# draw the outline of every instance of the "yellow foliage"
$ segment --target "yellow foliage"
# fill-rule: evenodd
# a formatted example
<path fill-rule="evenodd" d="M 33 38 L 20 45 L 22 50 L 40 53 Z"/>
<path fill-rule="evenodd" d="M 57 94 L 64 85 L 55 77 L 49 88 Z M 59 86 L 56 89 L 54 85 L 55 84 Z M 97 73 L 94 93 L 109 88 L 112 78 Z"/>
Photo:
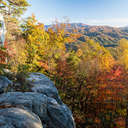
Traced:
<path fill-rule="evenodd" d="M 83 53 L 81 49 L 78 49 L 76 54 L 78 54 L 76 55 L 80 57 Z"/>
<path fill-rule="evenodd" d="M 124 39 L 123 39 L 119 41 L 119 46 L 117 50 L 118 50 L 118 63 L 124 66 L 127 71 L 128 67 L 128 40 Z"/>
<path fill-rule="evenodd" d="M 121 57 L 119 58 L 119 62 L 123 65 L 124 65 L 127 70 L 128 68 L 128 49 L 125 49 L 122 53 Z"/>
<path fill-rule="evenodd" d="M 120 49 L 125 50 L 123 49 L 128 49 L 128 40 L 124 39 L 122 39 L 119 41 L 119 45 Z"/>
<path fill-rule="evenodd" d="M 48 66 L 54 66 L 51 68 L 46 68 L 49 69 L 53 69 L 53 68 L 56 64 L 55 65 L 55 60 L 59 58 L 62 54 L 64 54 L 66 50 L 65 46 L 66 40 L 64 35 L 65 32 L 63 26 L 64 25 L 60 26 L 62 28 L 58 28 L 60 27 L 58 25 L 56 31 L 54 29 L 50 28 L 46 31 L 43 24 L 39 24 L 36 20 L 34 16 L 28 18 L 24 25 L 21 27 L 23 27 L 23 31 L 26 39 L 27 45 L 26 43 L 27 57 L 27 63 L 28 65 L 31 64 L 32 69 L 40 68 L 41 66 L 41 62 L 43 63 L 48 62 Z"/>
<path fill-rule="evenodd" d="M 88 41 L 81 45 L 80 48 L 82 51 L 81 67 L 85 70 L 86 70 L 86 73 L 89 74 L 92 72 L 107 71 L 111 69 L 113 67 L 114 63 L 114 59 L 108 50 L 106 49 L 98 43 L 93 41 L 94 40 L 88 40 Z"/>

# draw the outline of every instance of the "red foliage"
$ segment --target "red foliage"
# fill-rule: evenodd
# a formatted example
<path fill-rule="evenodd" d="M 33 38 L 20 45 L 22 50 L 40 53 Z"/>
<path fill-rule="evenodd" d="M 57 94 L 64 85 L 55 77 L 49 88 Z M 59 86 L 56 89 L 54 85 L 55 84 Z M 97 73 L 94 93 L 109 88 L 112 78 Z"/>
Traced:
<path fill-rule="evenodd" d="M 107 103 L 108 105 L 105 105 L 105 108 L 108 109 L 117 109 L 116 104 L 123 101 L 123 100 L 127 100 L 125 98 L 127 92 L 126 89 L 127 91 L 128 80 L 127 80 L 125 75 L 123 74 L 126 74 L 123 68 L 120 66 L 115 65 L 110 72 L 102 73 L 100 73 L 97 77 L 96 83 L 94 84 L 98 84 L 97 94 L 98 94 L 96 98 L 95 97 L 95 102 L 99 102 L 103 104 L 105 103 L 105 104 Z"/>
<path fill-rule="evenodd" d="M 0 64 L 6 64 L 8 62 L 6 60 L 8 55 L 7 52 L 7 50 L 1 49 L 0 50 Z M 7 42 L 5 42 L 4 48 L 7 49 Z"/>
<path fill-rule="evenodd" d="M 4 47 L 0 49 L 0 64 L 7 64 L 7 58 L 9 57 L 13 57 L 15 55 L 14 50 L 10 47 L 9 46 L 7 41 L 5 41 L 4 46 Z"/>

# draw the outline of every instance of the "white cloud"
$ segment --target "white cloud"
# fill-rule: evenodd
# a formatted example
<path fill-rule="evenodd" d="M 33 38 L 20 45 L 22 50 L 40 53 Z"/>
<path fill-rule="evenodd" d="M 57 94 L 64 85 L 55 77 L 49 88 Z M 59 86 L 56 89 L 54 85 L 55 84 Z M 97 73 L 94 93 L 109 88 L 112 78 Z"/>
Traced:
<path fill-rule="evenodd" d="M 107 25 L 117 27 L 121 27 L 128 26 L 128 18 L 123 18 L 125 19 L 109 19 L 98 20 L 96 19 L 97 20 L 93 19 L 89 20 L 91 19 L 88 20 L 85 20 L 86 25 L 87 24 L 94 25 Z"/>

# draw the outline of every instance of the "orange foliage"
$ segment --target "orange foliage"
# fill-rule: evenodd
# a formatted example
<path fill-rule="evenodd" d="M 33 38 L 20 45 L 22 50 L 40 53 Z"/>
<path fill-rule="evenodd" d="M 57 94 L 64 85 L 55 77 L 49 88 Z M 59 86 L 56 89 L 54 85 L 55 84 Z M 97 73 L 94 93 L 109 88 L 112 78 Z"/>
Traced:
<path fill-rule="evenodd" d="M 48 71 L 49 69 L 48 63 L 40 62 L 41 67 Z"/>

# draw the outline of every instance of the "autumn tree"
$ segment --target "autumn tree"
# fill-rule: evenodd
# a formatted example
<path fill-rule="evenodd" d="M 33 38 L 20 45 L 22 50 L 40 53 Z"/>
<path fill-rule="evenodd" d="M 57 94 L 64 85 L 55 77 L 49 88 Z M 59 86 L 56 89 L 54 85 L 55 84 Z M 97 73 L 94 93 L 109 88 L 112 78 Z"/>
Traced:
<path fill-rule="evenodd" d="M 7 59 L 9 56 L 7 51 L 6 48 L 0 47 L 0 74 L 4 73 L 3 72 L 3 69 L 7 67 Z"/>
<path fill-rule="evenodd" d="M 23 14 L 23 13 L 27 8 L 29 5 L 27 1 L 28 0 L 1 0 L 0 3 L 1 7 L 0 5 L 0 13 L 2 13 L 6 15 L 19 16 L 22 14 Z"/>
<path fill-rule="evenodd" d="M 117 64 L 110 52 L 102 46 L 95 42 L 91 40 L 88 40 L 85 44 L 79 45 L 78 50 L 73 52 L 69 51 L 68 51 L 66 56 L 59 60 L 56 71 L 57 73 L 57 77 L 55 80 L 55 82 L 60 92 L 62 98 L 65 103 L 69 105 L 69 106 L 73 112 L 75 119 L 77 123 L 77 127 L 86 127 L 84 126 L 93 127 L 103 127 L 107 128 L 110 127 L 114 128 L 116 116 L 121 116 L 123 119 L 126 113 L 125 105 L 126 101 L 127 80 L 121 81 L 125 78 L 123 74 L 125 74 L 123 67 Z"/>
<path fill-rule="evenodd" d="M 19 25 L 19 20 L 18 20 L 19 18 L 27 8 L 29 5 L 27 0 L 0 0 L 0 12 L 4 17 L 7 31 L 6 35 L 6 39 L 5 43 L 9 45 L 8 46 L 6 50 L 4 48 L 4 51 L 6 51 L 7 54 L 8 52 L 9 50 L 9 54 L 8 54 L 11 58 L 13 56 L 13 52 L 14 52 L 12 49 L 12 45 L 16 42 L 18 42 L 20 36 L 21 39 L 21 33 Z M 1 56 L 3 55 L 3 57 L 0 58 L 3 60 L 2 58 L 6 58 L 6 62 L 8 62 L 10 61 L 10 59 L 7 61 L 7 59 L 6 54 L 2 54 L 1 55 Z M 1 49 L 1 52 L 4 53 L 2 52 L 3 50 Z"/>
<path fill-rule="evenodd" d="M 26 11 L 28 6 L 29 6 L 29 4 L 27 0 L 0 0 L 0 13 L 2 13 L 4 17 L 6 25 L 7 33 L 6 39 L 10 44 L 12 40 L 15 41 L 16 41 L 17 37 L 22 33 L 20 33 L 19 20 L 20 16 Z"/>
<path fill-rule="evenodd" d="M 53 29 L 50 28 L 46 31 L 43 24 L 38 23 L 37 19 L 36 21 L 34 14 L 33 16 L 28 18 L 24 23 L 22 26 L 24 38 L 26 39 L 27 47 L 26 45 L 27 53 L 27 58 L 28 58 L 27 62 L 33 71 L 33 69 L 34 69 L 38 71 L 45 70 L 49 71 L 53 71 L 55 66 L 56 66 L 56 62 L 55 62 L 61 55 L 65 53 L 65 38 L 63 32 L 64 31 L 58 31 L 58 32 Z"/>
<path fill-rule="evenodd" d="M 79 50 L 78 48 L 77 54 L 80 55 L 79 71 L 83 74 L 78 76 L 74 78 L 79 80 L 77 84 L 77 80 L 75 83 L 79 87 L 72 92 L 77 92 L 79 99 L 80 97 L 79 101 L 75 102 L 77 104 L 75 110 L 82 110 L 83 114 L 79 111 L 79 113 L 75 113 L 78 124 L 81 123 L 79 124 L 81 125 L 77 127 L 86 126 L 84 125 L 88 126 L 90 123 L 90 127 L 105 127 L 106 128 L 111 127 L 113 128 L 116 123 L 115 119 L 119 117 L 123 119 L 124 119 L 126 115 L 127 91 L 127 83 L 128 85 L 127 77 L 127 73 L 124 69 L 125 66 L 126 68 L 126 55 L 122 52 L 127 49 L 127 44 L 125 39 L 120 42 L 124 41 L 125 45 L 123 44 L 118 48 L 120 53 L 119 60 L 118 62 L 116 61 L 107 49 L 97 43 L 93 41 L 88 40 L 85 44 L 79 45 Z M 80 82 L 81 80 L 82 82 L 82 86 L 81 86 Z M 121 61 L 122 56 L 124 60 Z M 79 88 L 79 92 L 77 89 Z"/>
<path fill-rule="evenodd" d="M 117 53 L 118 60 L 118 63 L 124 66 L 127 71 L 128 67 L 128 40 L 124 39 L 123 39 L 118 42 L 119 44 L 119 45 L 117 49 L 118 53 L 117 51 L 118 55 Z"/>
<path fill-rule="evenodd" d="M 81 58 L 81 62 L 80 67 L 83 69 L 80 71 L 85 71 L 87 75 L 88 74 L 91 74 L 91 72 L 95 74 L 101 72 L 107 71 L 110 70 L 114 63 L 114 59 L 108 50 L 106 49 L 98 43 L 93 41 L 94 40 L 87 40 L 85 43 L 78 46 L 80 49 L 79 53 L 81 51 L 82 53 Z"/>

